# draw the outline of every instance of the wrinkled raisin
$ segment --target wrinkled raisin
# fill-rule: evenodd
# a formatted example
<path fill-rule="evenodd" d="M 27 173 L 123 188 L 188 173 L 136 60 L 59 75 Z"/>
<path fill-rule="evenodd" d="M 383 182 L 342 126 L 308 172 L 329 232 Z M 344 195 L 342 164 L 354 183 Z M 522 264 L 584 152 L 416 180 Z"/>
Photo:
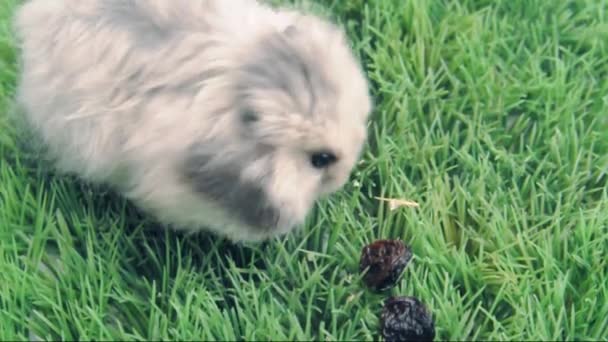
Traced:
<path fill-rule="evenodd" d="M 365 273 L 363 277 L 363 282 L 371 289 L 377 291 L 383 291 L 391 288 L 396 285 L 409 261 L 411 260 L 412 254 L 409 248 L 401 240 L 380 240 L 364 247 L 362 253 L 360 261 L 360 271 Z"/>
<path fill-rule="evenodd" d="M 382 311 L 381 318 L 381 323 L 382 335 L 387 342 L 396 341 L 434 341 L 435 333 L 434 321 L 430 313 L 423 303 L 414 297 L 391 297 L 386 302 Z"/>

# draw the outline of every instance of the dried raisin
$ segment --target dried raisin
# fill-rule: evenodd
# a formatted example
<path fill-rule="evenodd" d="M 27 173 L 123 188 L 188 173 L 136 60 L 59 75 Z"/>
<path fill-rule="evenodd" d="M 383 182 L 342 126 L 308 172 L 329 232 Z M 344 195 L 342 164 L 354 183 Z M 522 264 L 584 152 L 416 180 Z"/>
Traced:
<path fill-rule="evenodd" d="M 434 321 L 430 313 L 423 303 L 414 297 L 391 297 L 386 302 L 382 311 L 381 318 L 381 323 L 382 335 L 387 342 L 396 341 L 432 341 L 435 337 L 435 330 Z"/>
<path fill-rule="evenodd" d="M 383 291 L 391 288 L 396 285 L 409 261 L 411 260 L 412 254 L 409 248 L 400 240 L 380 240 L 364 247 L 362 253 L 360 261 L 360 271 L 365 273 L 363 277 L 363 282 L 371 289 L 377 291 Z"/>

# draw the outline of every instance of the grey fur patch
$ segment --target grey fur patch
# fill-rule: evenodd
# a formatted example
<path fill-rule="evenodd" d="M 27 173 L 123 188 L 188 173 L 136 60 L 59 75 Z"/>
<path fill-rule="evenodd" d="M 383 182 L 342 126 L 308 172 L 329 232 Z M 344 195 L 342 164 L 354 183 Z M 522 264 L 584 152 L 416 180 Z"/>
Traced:
<path fill-rule="evenodd" d="M 215 202 L 232 213 L 244 223 L 254 228 L 262 230 L 272 230 L 277 226 L 280 212 L 270 201 L 261 183 L 246 181 L 241 179 L 240 174 L 247 162 L 258 156 L 269 153 L 268 147 L 258 147 L 248 157 L 244 156 L 238 160 L 224 161 L 218 161 L 218 156 L 195 148 L 190 158 L 186 161 L 183 173 L 188 182 L 192 184 L 196 192 Z"/>
<path fill-rule="evenodd" d="M 210 29 L 208 23 L 202 19 L 195 22 L 182 19 L 189 17 L 185 14 L 192 10 L 193 3 L 188 0 L 173 1 L 171 13 L 164 13 L 160 15 L 153 10 L 153 5 L 148 5 L 145 1 L 138 3 L 134 1 L 114 0 L 104 0 L 99 2 L 99 8 L 103 16 L 109 23 L 115 27 L 120 28 L 132 33 L 135 43 L 142 48 L 155 48 L 170 41 L 173 38 L 185 32 L 194 28 L 198 31 Z M 207 12 L 213 12 L 213 2 L 209 1 L 205 2 L 200 2 L 194 6 L 203 6 Z M 182 20 L 172 20 L 176 17 Z"/>
<path fill-rule="evenodd" d="M 293 25 L 288 25 L 283 31 L 284 34 L 289 37 L 294 37 L 297 33 L 298 35 L 298 29 Z"/>
<path fill-rule="evenodd" d="M 141 7 L 130 1 L 109 1 L 100 3 L 100 8 L 105 17 L 113 26 L 126 29 L 132 33 L 140 47 L 154 47 L 161 42 L 167 41 L 170 37 L 171 32 L 161 27 L 151 19 L 150 13 L 143 11 Z"/>
<path fill-rule="evenodd" d="M 298 104 L 300 113 L 312 115 L 315 111 L 320 98 L 327 98 L 327 94 L 331 94 L 336 92 L 333 86 L 324 78 L 321 64 L 310 56 L 307 56 L 299 50 L 296 43 L 291 41 L 297 39 L 298 32 L 295 27 L 289 28 L 284 32 L 273 34 L 260 41 L 249 62 L 244 65 L 242 69 L 243 76 L 237 90 L 241 98 L 247 98 L 249 91 L 253 89 L 265 89 L 280 90 L 288 94 Z"/>

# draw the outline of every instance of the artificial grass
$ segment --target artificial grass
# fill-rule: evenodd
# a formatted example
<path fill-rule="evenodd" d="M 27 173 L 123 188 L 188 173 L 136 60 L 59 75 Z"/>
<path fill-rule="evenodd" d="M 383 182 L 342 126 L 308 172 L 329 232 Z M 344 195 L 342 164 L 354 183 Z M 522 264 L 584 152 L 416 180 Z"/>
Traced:
<path fill-rule="evenodd" d="M 302 231 L 262 244 L 235 246 L 207 234 L 191 237 L 152 228 L 156 224 L 138 213 L 132 206 L 109 192 L 45 172 L 19 148 L 19 137 L 7 118 L 17 74 L 17 53 L 8 23 L 18 0 L 2 0 L 0 10 L 0 340 L 46 339 L 313 340 L 378 340 L 379 311 L 387 295 L 371 294 L 359 282 L 358 260 L 361 247 L 377 238 L 401 238 L 411 245 L 415 257 L 393 295 L 414 295 L 426 303 L 435 316 L 439 340 L 608 340 L 608 332 L 608 112 L 608 3 L 604 0 L 442 0 L 351 0 L 317 1 L 346 26 L 368 74 L 376 104 L 365 154 L 344 190 L 319 204 Z M 391 211 L 374 196 L 405 198 L 419 202 L 421 207 Z"/>

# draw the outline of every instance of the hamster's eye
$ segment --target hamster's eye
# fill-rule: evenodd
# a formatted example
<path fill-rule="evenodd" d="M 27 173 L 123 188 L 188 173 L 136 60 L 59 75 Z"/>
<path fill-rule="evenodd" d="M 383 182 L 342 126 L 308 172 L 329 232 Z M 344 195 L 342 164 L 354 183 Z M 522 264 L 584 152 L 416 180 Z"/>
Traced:
<path fill-rule="evenodd" d="M 336 156 L 333 153 L 329 152 L 316 152 L 311 155 L 311 165 L 315 168 L 320 169 L 325 168 L 336 162 L 337 160 Z"/>

